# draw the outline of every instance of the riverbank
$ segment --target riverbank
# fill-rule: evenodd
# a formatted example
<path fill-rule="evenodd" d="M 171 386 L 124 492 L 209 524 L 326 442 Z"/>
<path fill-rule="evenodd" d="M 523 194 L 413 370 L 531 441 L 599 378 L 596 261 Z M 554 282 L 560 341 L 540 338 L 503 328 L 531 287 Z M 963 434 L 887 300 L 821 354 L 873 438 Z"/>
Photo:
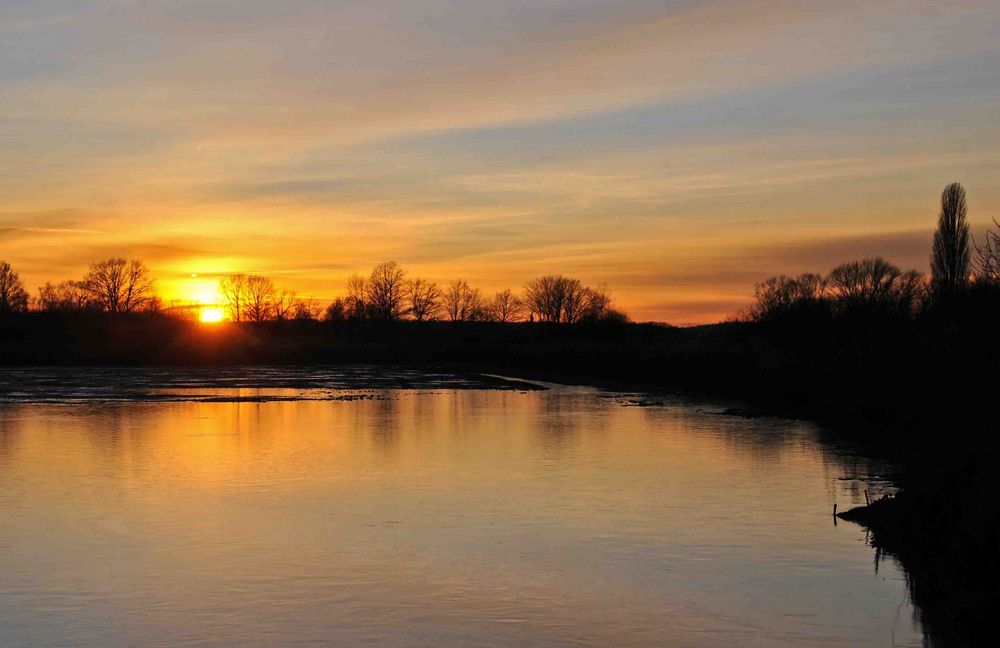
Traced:
<path fill-rule="evenodd" d="M 488 373 L 508 373 L 566 382 L 605 383 L 741 399 L 750 406 L 791 417 L 824 421 L 859 439 L 884 444 L 886 451 L 903 455 L 920 440 L 937 438 L 943 425 L 964 437 L 978 434 L 996 385 L 982 378 L 973 379 L 973 369 L 996 367 L 998 351 L 991 342 L 1000 323 L 1000 313 L 971 313 L 960 318 L 924 317 L 916 320 L 873 317 L 825 318 L 765 323 L 727 323 L 686 329 L 654 324 L 592 323 L 575 325 L 475 322 L 282 321 L 253 324 L 204 324 L 153 314 L 113 316 L 96 313 L 32 313 L 0 317 L 0 365 L 181 366 L 366 364 L 458 367 Z"/>
<path fill-rule="evenodd" d="M 906 572 L 910 595 L 922 624 L 935 641 L 931 645 L 943 648 L 992 645 L 997 629 L 995 610 L 1000 603 L 1000 587 L 997 580 L 1000 512 L 998 508 L 994 456 L 969 467 L 975 474 L 963 474 L 958 466 L 937 471 L 940 478 L 929 478 L 911 471 L 907 473 L 907 486 L 895 497 L 876 500 L 869 505 L 842 512 L 837 517 L 863 526 L 870 531 L 870 543 L 876 550 L 876 562 L 888 555 L 895 558 Z"/>

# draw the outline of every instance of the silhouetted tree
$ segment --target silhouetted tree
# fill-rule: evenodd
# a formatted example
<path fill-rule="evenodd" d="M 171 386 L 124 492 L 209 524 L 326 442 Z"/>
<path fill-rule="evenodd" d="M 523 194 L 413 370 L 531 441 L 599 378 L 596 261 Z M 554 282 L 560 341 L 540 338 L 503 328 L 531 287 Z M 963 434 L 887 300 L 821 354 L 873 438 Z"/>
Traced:
<path fill-rule="evenodd" d="M 579 321 L 599 321 L 607 319 L 612 310 L 611 307 L 612 300 L 610 295 L 606 288 L 602 287 L 597 289 L 586 287 L 583 293 L 583 301 L 582 308 L 579 313 Z"/>
<path fill-rule="evenodd" d="M 313 298 L 304 300 L 296 300 L 291 309 L 290 315 L 291 319 L 298 321 L 309 321 L 319 319 L 320 308 Z"/>
<path fill-rule="evenodd" d="M 406 292 L 405 272 L 396 262 L 385 262 L 374 267 L 365 287 L 366 305 L 372 317 L 384 320 L 394 320 L 399 318 L 405 313 L 406 307 L 405 302 Z"/>
<path fill-rule="evenodd" d="M 813 273 L 806 273 L 794 278 L 782 275 L 769 278 L 755 285 L 754 302 L 747 314 L 749 319 L 758 321 L 783 317 L 793 313 L 801 313 L 807 310 L 814 310 L 821 304 L 824 298 L 825 283 L 821 276 Z"/>
<path fill-rule="evenodd" d="M 566 279 L 564 284 L 566 288 L 562 294 L 562 321 L 568 323 L 574 323 L 581 320 L 586 309 L 589 297 L 588 290 L 579 280 L 573 279 Z"/>
<path fill-rule="evenodd" d="M 347 299 L 343 298 L 337 298 L 326 307 L 323 316 L 323 320 L 330 322 L 342 322 L 350 318 L 351 309 L 348 304 Z"/>
<path fill-rule="evenodd" d="M 410 315 L 417 321 L 434 320 L 440 309 L 440 301 L 441 293 L 436 284 L 419 278 L 415 278 L 407 283 L 407 297 Z"/>
<path fill-rule="evenodd" d="M 483 304 L 479 290 L 470 286 L 466 281 L 460 279 L 452 282 L 442 297 L 442 305 L 447 318 L 452 321 L 475 321 L 483 318 Z"/>
<path fill-rule="evenodd" d="M 931 265 L 932 275 L 932 285 L 935 293 L 941 295 L 953 293 L 966 286 L 970 272 L 969 226 L 966 220 L 967 210 L 965 190 L 960 183 L 952 183 L 945 188 L 941 197 L 941 208 L 937 230 L 934 236 Z"/>
<path fill-rule="evenodd" d="M 225 310 L 229 319 L 234 322 L 241 322 L 246 321 L 247 283 L 247 275 L 241 274 L 236 274 L 220 279 L 219 290 Z"/>
<path fill-rule="evenodd" d="M 902 273 L 898 268 L 881 258 L 870 258 L 839 265 L 832 270 L 827 280 L 832 293 L 840 300 L 862 302 L 872 304 L 882 303 L 890 294 L 894 283 Z"/>
<path fill-rule="evenodd" d="M 54 285 L 48 282 L 43 286 L 39 288 L 38 295 L 36 299 L 37 309 L 45 311 L 71 311 L 84 310 L 93 306 L 87 295 L 81 288 L 79 282 L 71 281 L 64 281 Z"/>
<path fill-rule="evenodd" d="M 526 287 L 525 302 L 528 308 L 540 321 L 549 322 L 573 322 L 578 320 L 583 310 L 586 296 L 584 285 L 578 280 L 555 275 L 548 275 L 529 282 Z"/>
<path fill-rule="evenodd" d="M 126 260 L 122 258 L 112 258 L 92 265 L 80 284 L 80 288 L 97 307 L 111 313 L 126 313 L 147 309 L 158 303 L 153 294 L 154 282 L 147 267 L 139 260 Z"/>
<path fill-rule="evenodd" d="M 9 263 L 0 260 L 0 313 L 21 312 L 26 311 L 28 307 L 28 294 L 18 273 L 13 270 Z"/>
<path fill-rule="evenodd" d="M 988 229 L 986 233 L 986 239 L 983 246 L 976 245 L 977 257 L 976 264 L 977 280 L 993 284 L 1000 284 L 1000 224 L 994 219 L 994 225 L 998 227 L 996 231 Z"/>
<path fill-rule="evenodd" d="M 928 296 L 929 286 L 926 276 L 915 270 L 910 270 L 902 274 L 897 281 L 894 290 L 894 306 L 898 314 L 907 315 L 913 315 L 923 306 Z"/>
<path fill-rule="evenodd" d="M 562 320 L 563 312 L 563 277 L 548 275 L 531 281 L 527 285 L 525 291 L 525 302 L 531 313 L 541 321 L 558 322 Z"/>
<path fill-rule="evenodd" d="M 284 320 L 294 318 L 296 313 L 303 303 L 297 297 L 296 292 L 289 290 L 276 290 L 273 295 L 272 304 L 272 318 L 279 320 Z M 307 316 L 299 319 L 310 319 Z"/>
<path fill-rule="evenodd" d="M 355 273 L 348 278 L 347 285 L 347 296 L 344 301 L 345 305 L 345 316 L 350 319 L 360 319 L 368 316 L 367 297 L 367 280 L 359 274 Z"/>
<path fill-rule="evenodd" d="M 163 311 L 163 302 L 161 298 L 154 294 L 145 301 L 139 310 L 150 313 L 155 313 Z"/>
<path fill-rule="evenodd" d="M 293 291 L 279 290 L 270 278 L 258 275 L 235 274 L 220 280 L 219 288 L 224 308 L 229 319 L 235 322 L 260 322 L 277 319 L 282 320 L 296 316 L 299 301 Z"/>
<path fill-rule="evenodd" d="M 263 322 L 275 317 L 275 307 L 276 289 L 273 281 L 269 278 L 257 275 L 248 275 L 245 281 L 245 304 L 244 311 L 247 322 Z"/>
<path fill-rule="evenodd" d="M 880 258 L 871 258 L 840 265 L 832 270 L 826 281 L 832 295 L 841 311 L 848 310 L 856 310 L 874 312 L 895 312 L 901 314 L 910 314 L 919 303 L 926 283 L 922 275 L 913 271 L 904 274 L 899 268 Z"/>
<path fill-rule="evenodd" d="M 508 289 L 496 293 L 490 302 L 487 310 L 491 319 L 495 321 L 505 323 L 518 321 L 522 319 L 525 309 L 523 301 L 515 295 Z"/>

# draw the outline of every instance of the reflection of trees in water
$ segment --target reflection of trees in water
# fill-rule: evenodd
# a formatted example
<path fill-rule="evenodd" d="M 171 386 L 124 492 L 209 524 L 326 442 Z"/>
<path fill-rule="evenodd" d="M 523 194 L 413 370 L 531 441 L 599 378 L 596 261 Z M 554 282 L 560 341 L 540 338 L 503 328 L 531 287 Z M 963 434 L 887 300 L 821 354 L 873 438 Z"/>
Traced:
<path fill-rule="evenodd" d="M 224 462 L 230 466 L 249 465 L 273 453 L 277 435 L 288 429 L 296 415 L 293 409 L 313 406 L 305 402 L 236 402 L 174 403 L 126 402 L 51 406 L 55 416 L 50 424 L 61 431 L 72 430 L 63 441 L 87 453 L 88 459 L 109 475 L 135 472 L 171 470 L 188 461 L 207 470 Z M 163 454 L 167 448 L 172 459 Z M 29 405 L 37 413 L 38 405 Z"/>
<path fill-rule="evenodd" d="M 397 453 L 400 440 L 400 426 L 402 417 L 400 413 L 400 401 L 386 393 L 381 396 L 366 402 L 363 409 L 364 415 L 355 420 L 357 426 L 368 431 L 373 446 L 380 458 L 385 459 L 394 459 Z M 370 418 L 367 422 L 364 417 Z"/>
<path fill-rule="evenodd" d="M 963 569 L 955 563 L 963 559 L 941 554 L 928 559 L 904 550 L 899 554 L 882 547 L 877 534 L 866 533 L 869 546 L 873 549 L 874 571 L 878 573 L 880 563 L 890 560 L 904 576 L 909 600 L 913 607 L 914 620 L 919 623 L 924 635 L 924 645 L 930 648 L 961 648 L 994 645 L 994 636 L 997 630 L 996 613 L 998 602 L 995 591 L 985 592 L 967 586 L 958 575 Z"/>
<path fill-rule="evenodd" d="M 11 460 L 18 449 L 22 424 L 20 411 L 24 408 L 16 405 L 6 405 L 0 408 L 0 461 L 6 462 Z"/>
<path fill-rule="evenodd" d="M 584 394 L 549 392 L 536 392 L 537 413 L 535 428 L 538 442 L 550 454 L 560 454 L 579 445 L 582 432 L 603 432 L 608 429 L 611 412 L 611 408 L 601 405 L 594 407 L 593 396 Z"/>
<path fill-rule="evenodd" d="M 25 443 L 25 457 L 29 462 L 41 456 L 48 460 L 60 462 L 63 456 L 79 454 L 86 458 L 88 464 L 99 468 L 98 472 L 111 475 L 121 474 L 148 459 L 146 455 L 148 412 L 131 404 L 59 404 L 6 405 L 0 417 L 0 461 L 13 461 L 20 446 Z M 60 436 L 57 444 L 51 446 L 47 436 L 51 431 L 72 433 Z"/>
<path fill-rule="evenodd" d="M 747 415 L 730 413 L 712 400 L 678 399 L 667 402 L 653 401 L 654 405 L 646 405 L 643 400 L 638 401 L 646 416 L 652 423 L 682 429 L 686 434 L 700 436 L 709 435 L 722 441 L 724 448 L 738 458 L 748 460 L 765 469 L 777 462 L 785 461 L 793 457 L 808 457 L 824 471 L 830 485 L 838 484 L 838 491 L 845 491 L 852 496 L 853 501 L 863 501 L 863 491 L 868 488 L 874 496 L 882 491 L 872 491 L 876 484 L 880 488 L 897 473 L 893 463 L 866 453 L 864 446 L 847 442 L 817 425 L 807 422 L 762 416 L 752 412 Z"/>
<path fill-rule="evenodd" d="M 1000 601 L 995 578 L 982 576 L 996 573 L 1000 540 L 1000 506 L 994 495 L 1000 491 L 1000 479 L 989 451 L 985 449 L 975 460 L 963 459 L 960 466 L 951 465 L 946 451 L 907 469 L 907 492 L 895 502 L 905 501 L 897 520 L 888 522 L 887 533 L 870 532 L 866 535 L 873 552 L 873 568 L 877 573 L 880 563 L 890 559 L 904 576 L 915 619 L 921 625 L 927 646 L 944 648 L 993 645 L 996 628 L 995 611 Z M 846 495 L 852 502 L 860 504 L 897 491 L 902 473 L 899 464 L 886 458 L 862 440 L 845 440 L 843 434 L 813 424 L 759 419 L 719 422 L 717 430 L 731 452 L 772 462 L 794 452 L 812 452 L 825 474 L 833 502 Z M 681 409 L 680 419 L 697 419 L 699 414 Z M 841 510 L 854 506 L 840 499 Z"/>
<path fill-rule="evenodd" d="M 294 411 L 299 405 L 311 406 L 309 403 L 284 402 L 268 403 L 252 402 L 236 403 L 235 414 L 235 428 L 237 432 L 235 442 L 242 448 L 248 448 L 253 456 L 259 456 L 268 452 L 274 447 L 274 431 L 288 429 L 288 421 L 294 420 Z M 230 428 L 225 425 L 218 433 L 223 435 L 227 434 Z M 283 419 L 275 425 L 274 417 Z M 220 411 L 216 405 L 213 412 Z M 255 390 L 260 396 L 261 390 Z"/>
<path fill-rule="evenodd" d="M 822 475 L 828 502 L 815 512 L 832 513 L 835 504 L 842 512 L 864 501 L 866 490 L 871 498 L 897 490 L 891 479 L 897 470 L 891 462 L 864 454 L 862 447 L 846 443 L 814 423 L 763 416 L 759 413 L 737 408 L 722 408 L 717 401 L 685 398 L 642 407 L 651 424 L 676 429 L 689 438 L 717 444 L 713 454 L 731 457 L 754 473 L 746 478 L 765 482 L 772 479 L 775 465 L 795 466 L 791 470 Z"/>
<path fill-rule="evenodd" d="M 974 458 L 965 452 L 945 449 L 913 461 L 907 472 L 907 487 L 896 500 L 875 506 L 869 523 L 872 527 L 871 544 L 880 554 L 892 556 L 905 574 L 911 600 L 931 646 L 983 646 L 996 644 L 996 610 L 1000 600 L 1000 557 L 1000 503 L 996 496 L 1000 489 L 1000 475 L 996 470 L 995 450 L 984 444 Z"/>
<path fill-rule="evenodd" d="M 881 562 L 892 561 L 904 576 L 915 619 L 924 631 L 926 647 L 945 648 L 993 645 L 996 627 L 995 612 L 1000 601 L 995 593 L 989 594 L 972 586 L 969 575 L 977 570 L 996 572 L 996 553 L 1000 544 L 995 542 L 991 549 L 980 546 L 982 561 L 956 547 L 968 547 L 968 537 L 991 537 L 990 532 L 961 526 L 955 518 L 937 527 L 948 539 L 965 533 L 965 543 L 948 541 L 939 551 L 911 551 L 912 536 L 936 526 L 925 520 L 912 526 L 912 532 L 903 531 L 894 538 L 881 538 L 878 533 L 866 533 L 866 539 L 872 550 L 873 568 L 877 574 Z M 812 424 L 770 419 L 718 416 L 706 422 L 705 413 L 686 407 L 645 407 L 646 416 L 658 425 L 684 426 L 689 434 L 712 433 L 724 442 L 727 451 L 767 466 L 794 453 L 811 453 L 825 474 L 832 502 L 845 495 L 857 503 L 863 503 L 866 495 L 873 500 L 887 491 L 895 492 L 899 474 L 897 464 L 877 455 L 868 445 L 847 441 L 833 432 Z M 953 511 L 960 507 L 979 509 L 980 514 L 966 514 L 983 525 L 999 525 L 1000 516 L 988 513 L 1000 507 L 983 502 L 969 506 L 969 490 L 988 496 L 1000 491 L 997 483 L 968 479 L 960 489 L 963 503 L 948 507 Z M 942 470 L 943 474 L 970 473 L 970 470 Z M 942 510 L 939 517 L 964 517 Z M 841 510 L 854 506 L 841 500 Z M 925 497 L 935 498 L 933 494 L 921 493 Z M 919 546 L 926 540 L 921 538 L 915 543 Z"/>
<path fill-rule="evenodd" d="M 912 452 L 905 471 L 905 488 L 872 522 L 873 529 L 866 533 L 866 538 L 873 551 L 876 571 L 880 562 L 891 559 L 904 575 L 915 618 L 925 633 L 925 645 L 942 648 L 994 645 L 996 629 L 995 612 L 1000 599 L 996 578 L 999 572 L 997 552 L 1000 547 L 1000 504 L 995 496 L 1000 490 L 1000 477 L 995 468 L 997 460 L 987 443 L 974 456 L 942 446 L 933 451 Z M 894 491 L 899 478 L 889 461 L 866 458 L 867 447 L 832 441 L 821 435 L 825 448 L 831 448 L 831 456 L 856 475 L 875 474 L 889 477 L 889 490 Z M 856 493 L 867 490 L 868 499 L 876 500 L 885 481 L 852 480 L 846 483 Z"/>
<path fill-rule="evenodd" d="M 435 431 L 435 416 L 437 409 L 437 399 L 426 395 L 432 392 L 428 392 L 424 394 L 419 393 L 408 399 L 409 404 L 412 408 L 412 413 L 410 419 L 413 425 L 414 436 L 417 443 L 423 443 L 432 439 L 433 434 Z"/>
<path fill-rule="evenodd" d="M 135 416 L 143 417 L 144 412 L 133 404 L 125 405 L 97 405 L 85 407 L 82 416 L 73 424 L 82 426 L 86 432 L 86 438 L 98 455 L 108 459 L 121 459 L 125 446 L 123 439 L 124 418 L 127 416 L 134 421 Z M 141 434 L 137 442 L 141 443 Z M 127 408 L 129 412 L 123 412 Z"/>

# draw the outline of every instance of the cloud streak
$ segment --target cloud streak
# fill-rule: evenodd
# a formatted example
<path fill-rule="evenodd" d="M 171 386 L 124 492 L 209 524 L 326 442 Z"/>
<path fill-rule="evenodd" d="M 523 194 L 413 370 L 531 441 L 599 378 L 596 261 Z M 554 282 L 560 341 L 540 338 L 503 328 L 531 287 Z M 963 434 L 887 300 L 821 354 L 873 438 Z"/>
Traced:
<path fill-rule="evenodd" d="M 462 276 L 490 290 L 522 284 L 534 274 L 556 270 L 608 285 L 641 318 L 695 322 L 721 317 L 751 293 L 753 282 L 772 272 L 822 270 L 852 256 L 882 254 L 908 267 L 926 268 L 925 236 L 933 225 L 939 189 L 952 179 L 965 182 L 976 222 L 1000 216 L 1000 53 L 996 48 L 1000 9 L 988 1 L 791 3 L 515 0 L 486 1 L 245 3 L 226 0 L 143 2 L 16 2 L 0 6 L 0 253 L 37 283 L 79 273 L 89 261 L 114 254 L 143 256 L 165 278 L 164 289 L 183 291 L 179 277 L 250 270 L 285 277 L 303 293 L 332 298 L 349 273 L 390 257 L 435 280 Z"/>

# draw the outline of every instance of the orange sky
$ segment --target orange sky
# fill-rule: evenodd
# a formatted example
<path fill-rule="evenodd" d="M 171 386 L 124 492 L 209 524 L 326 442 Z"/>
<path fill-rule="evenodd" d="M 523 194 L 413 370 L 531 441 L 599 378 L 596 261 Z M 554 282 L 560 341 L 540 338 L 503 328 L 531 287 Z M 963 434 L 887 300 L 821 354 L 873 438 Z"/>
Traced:
<path fill-rule="evenodd" d="M 165 298 L 209 300 L 218 275 L 234 272 L 267 273 L 283 286 L 324 301 L 341 293 L 347 275 L 393 259 L 414 273 L 441 282 L 461 277 L 490 292 L 556 271 L 607 286 L 635 319 L 691 323 L 719 320 L 746 303 L 754 282 L 778 272 L 824 271 L 844 260 L 878 253 L 905 267 L 925 271 L 939 192 L 951 180 L 966 184 L 975 234 L 1000 213 L 1000 6 L 993 2 L 710 2 L 517 0 L 350 3 L 163 0 L 147 3 L 12 0 L 0 8 L 0 254 L 21 272 L 29 286 L 81 276 L 89 262 L 114 255 L 141 257 L 153 268 Z"/>

